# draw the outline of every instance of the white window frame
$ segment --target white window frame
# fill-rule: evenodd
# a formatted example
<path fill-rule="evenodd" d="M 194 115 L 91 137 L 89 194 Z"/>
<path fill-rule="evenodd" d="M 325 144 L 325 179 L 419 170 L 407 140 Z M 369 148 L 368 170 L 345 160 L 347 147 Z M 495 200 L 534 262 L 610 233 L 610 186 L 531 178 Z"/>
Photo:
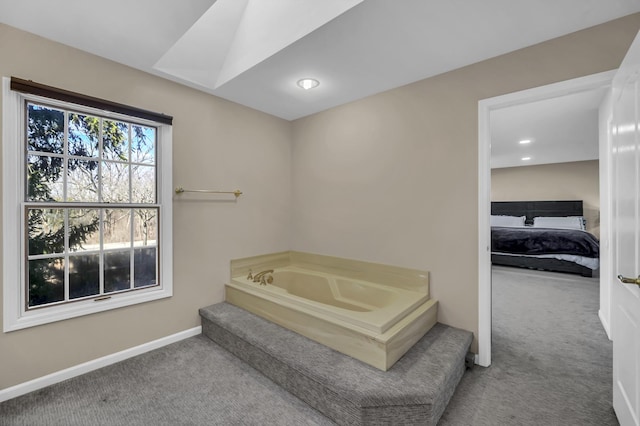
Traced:
<path fill-rule="evenodd" d="M 25 99 L 69 109 L 78 108 L 74 104 L 37 96 L 19 93 L 10 89 L 10 78 L 2 77 L 3 108 L 2 142 L 3 238 L 3 331 L 7 332 L 119 308 L 170 297 L 173 293 L 172 192 L 172 126 L 168 124 L 152 123 L 157 129 L 157 200 L 160 210 L 158 229 L 161 239 L 158 247 L 159 275 L 159 285 L 128 292 L 109 294 L 109 298 L 99 297 L 95 299 L 80 300 L 69 303 L 27 310 L 26 303 L 24 267 L 26 254 L 24 233 L 26 227 L 24 216 L 24 117 Z M 98 114 L 108 117 L 127 118 L 123 115 L 94 109 Z M 86 111 L 92 108 L 81 107 Z"/>

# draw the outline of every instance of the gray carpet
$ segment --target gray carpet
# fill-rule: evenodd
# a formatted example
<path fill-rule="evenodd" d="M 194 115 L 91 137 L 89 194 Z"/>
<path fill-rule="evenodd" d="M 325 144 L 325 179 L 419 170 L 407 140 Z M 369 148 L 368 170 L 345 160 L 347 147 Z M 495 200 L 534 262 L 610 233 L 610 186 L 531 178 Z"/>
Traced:
<path fill-rule="evenodd" d="M 492 425 L 617 425 L 611 406 L 611 346 L 598 319 L 598 280 L 565 275 L 497 268 L 494 274 L 493 365 L 486 369 L 477 367 L 466 373 L 439 423 L 443 426 Z M 328 425 L 330 421 L 206 338 L 198 336 L 12 400 L 0 404 L 0 425 L 244 425 Z"/>
<path fill-rule="evenodd" d="M 219 303 L 200 309 L 204 334 L 313 407 L 341 425 L 381 425 L 394 424 L 435 426 L 465 371 L 465 356 L 472 342 L 472 333 L 438 323 L 408 351 L 390 370 L 385 372 L 302 336 L 228 303 Z"/>
<path fill-rule="evenodd" d="M 132 426 L 139 425 L 326 425 L 334 424 L 322 415 L 257 372 L 205 337 L 196 336 L 122 362 L 0 404 L 0 425 L 22 425 L 26 426 L 55 425 L 93 426 L 104 425 Z"/>
<path fill-rule="evenodd" d="M 618 425 L 612 407 L 612 346 L 603 329 L 598 317 L 599 295 L 598 280 L 566 274 L 557 274 L 494 266 L 493 279 L 493 315 L 492 366 L 486 369 L 477 367 L 465 374 L 452 400 L 440 421 L 439 425 Z"/>

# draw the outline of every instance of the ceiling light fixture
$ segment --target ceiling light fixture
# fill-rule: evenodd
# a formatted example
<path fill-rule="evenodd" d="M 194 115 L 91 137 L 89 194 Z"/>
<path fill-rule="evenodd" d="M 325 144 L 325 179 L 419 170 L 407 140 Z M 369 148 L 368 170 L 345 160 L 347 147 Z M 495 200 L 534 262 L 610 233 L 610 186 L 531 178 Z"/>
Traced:
<path fill-rule="evenodd" d="M 522 157 L 521 160 L 524 161 L 528 161 L 532 158 L 530 157 Z"/>
<path fill-rule="evenodd" d="M 310 78 L 306 78 L 298 80 L 297 85 L 305 90 L 309 90 L 312 89 L 316 87 L 320 84 L 318 80 Z"/>
<path fill-rule="evenodd" d="M 519 144 L 528 144 L 532 142 L 530 139 L 523 139 L 525 140 L 521 140 L 520 139 Z"/>

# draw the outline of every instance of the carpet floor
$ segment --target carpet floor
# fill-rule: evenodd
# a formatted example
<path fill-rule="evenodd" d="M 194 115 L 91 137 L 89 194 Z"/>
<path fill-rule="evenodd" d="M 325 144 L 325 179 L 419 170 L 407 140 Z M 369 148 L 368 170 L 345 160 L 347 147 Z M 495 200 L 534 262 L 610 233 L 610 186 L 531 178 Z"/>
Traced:
<path fill-rule="evenodd" d="M 611 406 L 611 343 L 606 337 L 598 318 L 598 280 L 574 276 L 495 267 L 493 277 L 493 365 L 488 368 L 476 367 L 466 373 L 440 421 L 442 426 L 491 425 L 618 425 Z M 333 423 L 203 336 L 197 336 L 0 404 L 0 425 L 271 425 L 329 425 Z"/>
<path fill-rule="evenodd" d="M 599 319 L 599 279 L 569 275 L 494 266 L 492 284 L 492 365 L 488 368 L 476 367 L 465 375 L 438 425 L 593 425 L 602 426 L 618 424 L 612 406 L 612 344 L 608 339 Z"/>
<path fill-rule="evenodd" d="M 332 422 L 297 398 L 290 394 L 207 338 L 201 335 L 187 339 L 0 404 L 0 426 L 37 426 L 44 425 L 68 426 L 230 425 L 332 425 Z"/>

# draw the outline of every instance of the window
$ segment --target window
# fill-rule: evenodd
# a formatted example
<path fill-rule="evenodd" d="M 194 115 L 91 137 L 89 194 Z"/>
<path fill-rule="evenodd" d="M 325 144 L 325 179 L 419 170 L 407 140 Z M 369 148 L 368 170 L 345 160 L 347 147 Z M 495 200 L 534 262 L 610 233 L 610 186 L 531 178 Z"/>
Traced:
<path fill-rule="evenodd" d="M 141 117 L 140 110 L 114 109 L 107 100 L 88 104 L 80 94 L 78 103 L 65 101 L 71 92 L 59 91 L 67 96 L 63 102 L 55 91 L 51 97 L 13 91 L 6 77 L 3 81 L 4 112 L 3 116 L 4 306 L 4 330 L 8 331 L 171 296 L 171 125 Z"/>

